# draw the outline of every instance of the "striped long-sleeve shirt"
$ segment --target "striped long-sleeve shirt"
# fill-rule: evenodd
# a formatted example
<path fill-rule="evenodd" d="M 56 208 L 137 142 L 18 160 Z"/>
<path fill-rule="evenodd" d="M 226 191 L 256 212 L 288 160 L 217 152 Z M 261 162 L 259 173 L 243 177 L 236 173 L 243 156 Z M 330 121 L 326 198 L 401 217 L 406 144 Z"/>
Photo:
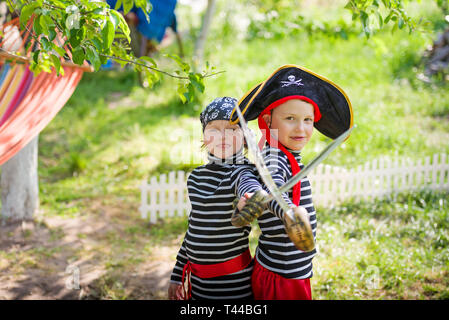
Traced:
<path fill-rule="evenodd" d="M 311 278 L 313 274 L 312 269 L 312 260 L 316 253 L 315 249 L 309 252 L 304 252 L 297 249 L 289 238 L 285 230 L 282 220 L 284 212 L 275 200 L 269 203 L 268 208 L 258 219 L 258 223 L 261 230 L 256 257 L 257 261 L 265 268 L 286 278 L 297 279 Z M 262 152 L 266 164 L 277 186 L 282 186 L 292 177 L 291 168 L 288 158 L 281 150 L 266 145 Z M 316 237 L 316 229 L 317 225 L 316 214 L 312 200 L 312 194 L 310 182 L 306 177 L 301 180 L 301 195 L 299 205 L 303 207 L 307 210 L 311 224 L 314 237 Z M 288 204 L 292 205 L 292 192 L 282 194 Z M 300 162 L 301 158 L 300 154 L 296 152 L 292 152 L 302 170 L 303 166 Z"/>
<path fill-rule="evenodd" d="M 192 171 L 187 180 L 187 187 L 192 208 L 190 213 L 188 229 L 176 259 L 176 263 L 171 276 L 171 282 L 181 283 L 182 277 L 182 272 L 187 260 L 195 264 L 215 264 L 227 261 L 240 255 L 249 248 L 248 237 L 251 227 L 234 227 L 231 223 L 233 208 L 232 203 L 234 199 L 239 198 L 246 192 L 254 192 L 261 188 L 254 166 L 249 163 L 242 153 L 238 153 L 231 159 L 225 160 L 234 164 L 222 163 L 224 161 L 209 154 L 209 164 L 198 167 Z M 238 272 L 218 277 L 204 279 L 191 274 L 192 294 L 192 299 L 227 299 L 252 298 L 251 282 L 252 264 Z"/>

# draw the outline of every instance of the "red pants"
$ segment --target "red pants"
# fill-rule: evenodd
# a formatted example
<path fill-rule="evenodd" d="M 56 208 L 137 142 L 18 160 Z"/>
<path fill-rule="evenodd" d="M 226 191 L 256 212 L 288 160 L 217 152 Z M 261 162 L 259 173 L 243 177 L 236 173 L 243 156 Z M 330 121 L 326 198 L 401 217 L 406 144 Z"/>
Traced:
<path fill-rule="evenodd" d="M 255 258 L 255 262 L 252 277 L 252 288 L 255 300 L 311 300 L 312 298 L 311 292 L 310 279 L 288 279 L 268 270 L 259 264 Z"/>

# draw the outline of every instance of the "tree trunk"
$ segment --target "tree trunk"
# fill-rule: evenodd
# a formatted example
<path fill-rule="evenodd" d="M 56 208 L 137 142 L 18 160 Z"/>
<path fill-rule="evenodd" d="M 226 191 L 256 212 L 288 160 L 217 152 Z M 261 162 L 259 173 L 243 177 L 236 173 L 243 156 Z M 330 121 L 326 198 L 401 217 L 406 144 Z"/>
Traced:
<path fill-rule="evenodd" d="M 1 216 L 2 220 L 16 221 L 33 219 L 33 216 L 39 205 L 38 190 L 37 157 L 38 159 L 38 136 L 32 140 L 21 150 L 13 157 L 3 164 L 1 175 L 1 202 L 2 200 Z"/>
<path fill-rule="evenodd" d="M 201 69 L 203 63 L 204 51 L 204 46 L 206 41 L 207 35 L 209 31 L 212 20 L 213 14 L 215 10 L 216 0 L 208 0 L 208 4 L 203 20 L 200 32 L 195 44 L 195 48 L 193 57 L 194 63 L 194 67 L 197 71 Z"/>

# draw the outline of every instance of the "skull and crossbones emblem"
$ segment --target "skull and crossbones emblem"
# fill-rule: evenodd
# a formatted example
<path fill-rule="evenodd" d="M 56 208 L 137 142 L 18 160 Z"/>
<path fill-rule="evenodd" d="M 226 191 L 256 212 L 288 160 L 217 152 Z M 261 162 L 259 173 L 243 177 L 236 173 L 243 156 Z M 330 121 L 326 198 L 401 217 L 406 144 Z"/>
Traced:
<path fill-rule="evenodd" d="M 295 76 L 293 75 L 291 75 L 287 77 L 288 81 L 280 81 L 282 85 L 281 87 L 286 87 L 291 85 L 302 86 L 305 84 L 301 83 L 302 79 L 296 80 Z"/>

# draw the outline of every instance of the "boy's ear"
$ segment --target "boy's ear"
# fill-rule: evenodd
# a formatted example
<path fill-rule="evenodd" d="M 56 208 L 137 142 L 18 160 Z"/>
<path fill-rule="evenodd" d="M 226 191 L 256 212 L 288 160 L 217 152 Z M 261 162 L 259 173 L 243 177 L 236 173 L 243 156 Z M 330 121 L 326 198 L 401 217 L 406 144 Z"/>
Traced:
<path fill-rule="evenodd" d="M 263 120 L 265 121 L 269 128 L 270 126 L 271 128 L 271 115 L 269 114 L 264 114 L 266 115 L 262 115 Z"/>

